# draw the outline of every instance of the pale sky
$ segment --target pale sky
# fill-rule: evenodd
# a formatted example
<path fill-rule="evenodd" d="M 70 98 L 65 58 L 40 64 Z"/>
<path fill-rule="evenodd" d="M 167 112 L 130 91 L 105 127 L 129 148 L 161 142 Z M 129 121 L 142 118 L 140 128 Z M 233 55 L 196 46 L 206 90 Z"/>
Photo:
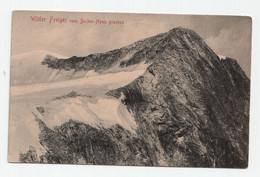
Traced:
<path fill-rule="evenodd" d="M 250 18 L 238 16 L 205 16 L 183 15 L 134 14 L 108 13 L 53 12 L 27 11 L 16 11 L 13 13 L 12 36 L 12 55 L 19 54 L 36 50 L 46 50 L 67 56 L 86 56 L 93 53 L 105 52 L 125 46 L 139 40 L 161 33 L 166 32 L 171 29 L 179 26 L 192 29 L 197 32 L 216 53 L 220 55 L 228 56 L 237 60 L 247 75 L 250 77 L 251 53 L 251 39 L 252 23 Z M 114 20 L 124 21 L 124 24 L 113 25 L 105 24 L 77 24 L 69 23 L 69 19 L 78 19 L 80 23 L 81 18 L 86 20 L 88 19 L 96 20 L 96 19 L 109 21 Z M 51 16 L 58 18 L 67 18 L 67 23 L 48 23 Z M 30 16 L 40 16 L 46 18 L 46 22 L 32 22 Z"/>

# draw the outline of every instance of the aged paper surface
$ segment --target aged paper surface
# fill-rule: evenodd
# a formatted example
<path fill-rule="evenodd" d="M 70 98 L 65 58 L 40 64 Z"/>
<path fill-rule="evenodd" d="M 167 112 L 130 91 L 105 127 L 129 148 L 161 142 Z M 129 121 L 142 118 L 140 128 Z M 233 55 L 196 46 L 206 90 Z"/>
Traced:
<path fill-rule="evenodd" d="M 99 13 L 67 12 L 13 11 L 10 96 L 9 147 L 8 162 L 116 165 L 148 166 L 201 167 L 232 168 L 246 168 L 248 164 L 249 114 L 250 83 L 251 41 L 252 24 L 250 17 L 234 16 L 209 16 L 141 14 Z"/>

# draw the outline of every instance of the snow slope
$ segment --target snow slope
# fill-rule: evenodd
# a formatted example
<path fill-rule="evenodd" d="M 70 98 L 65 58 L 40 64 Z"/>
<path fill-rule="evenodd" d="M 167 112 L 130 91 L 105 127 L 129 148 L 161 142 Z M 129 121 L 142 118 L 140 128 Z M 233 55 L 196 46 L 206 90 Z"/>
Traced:
<path fill-rule="evenodd" d="M 121 98 L 117 99 L 113 97 L 109 97 L 104 94 L 109 90 L 122 87 L 130 83 L 144 73 L 145 69 L 139 69 L 141 67 L 136 67 L 140 70 L 136 70 L 127 72 L 110 73 L 101 75 L 91 71 L 88 72 L 87 77 L 78 79 L 56 82 L 42 83 L 18 86 L 11 86 L 10 90 L 11 94 L 10 105 L 10 120 L 9 149 L 9 161 L 15 162 L 19 162 L 19 154 L 28 151 L 28 146 L 33 146 L 36 150 L 37 154 L 40 155 L 45 151 L 39 142 L 38 136 L 40 132 L 38 125 L 32 112 L 46 124 L 51 129 L 64 123 L 71 119 L 85 123 L 95 127 L 109 127 L 117 123 L 134 134 L 136 129 L 136 124 L 132 115 L 121 102 Z M 62 97 L 58 100 L 57 97 L 67 94 L 72 91 L 75 91 L 80 95 L 75 97 Z M 45 112 L 42 115 L 36 108 L 42 106 Z"/>
<path fill-rule="evenodd" d="M 144 73 L 145 70 L 135 70 L 137 71 L 126 72 L 112 73 L 100 75 L 89 76 L 89 77 L 71 80 L 65 81 L 56 82 L 44 83 L 34 84 L 30 85 L 16 86 L 11 87 L 11 95 L 14 96 L 22 95 L 27 94 L 34 92 L 38 92 L 41 91 L 65 87 L 86 86 L 84 87 L 91 86 L 100 86 L 105 85 L 109 86 L 109 89 L 113 89 L 118 88 L 127 84 L 131 82 L 139 76 Z"/>
<path fill-rule="evenodd" d="M 32 84 L 37 83 L 50 81 L 51 75 L 53 78 L 53 75 L 57 75 L 59 71 L 58 70 L 54 70 L 43 65 L 41 65 L 42 60 L 43 60 L 46 55 L 51 55 L 60 58 L 68 58 L 68 57 L 57 54 L 53 52 L 47 51 L 36 50 L 36 51 L 27 52 L 22 54 L 14 55 L 11 58 L 11 86 L 20 85 Z"/>

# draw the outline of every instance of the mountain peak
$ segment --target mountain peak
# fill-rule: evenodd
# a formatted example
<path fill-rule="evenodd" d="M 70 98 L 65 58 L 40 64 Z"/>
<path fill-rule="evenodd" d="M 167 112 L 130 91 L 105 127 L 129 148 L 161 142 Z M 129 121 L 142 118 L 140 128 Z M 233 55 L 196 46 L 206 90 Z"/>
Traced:
<path fill-rule="evenodd" d="M 132 66 L 143 63 L 150 65 L 156 61 L 161 60 L 165 62 L 166 59 L 175 60 L 182 60 L 188 56 L 186 55 L 193 55 L 190 60 L 185 62 L 196 62 L 196 60 L 205 60 L 209 65 L 213 66 L 214 60 L 219 60 L 218 56 L 210 49 L 199 35 L 195 31 L 185 28 L 181 27 L 177 27 L 170 30 L 164 33 L 159 34 L 136 42 L 130 45 L 104 53 L 94 54 L 89 55 L 85 57 L 78 57 L 74 56 L 67 59 L 59 59 L 48 56 L 46 56 L 42 64 L 48 66 L 49 68 L 63 70 L 61 69 L 67 70 L 84 71 L 88 71 L 93 70 L 98 73 L 117 72 L 128 70 L 132 70 L 137 67 L 132 67 Z"/>
<path fill-rule="evenodd" d="M 178 32 L 191 31 L 189 29 L 181 27 L 180 25 L 179 27 L 173 28 L 167 32 Z"/>
<path fill-rule="evenodd" d="M 194 30 L 186 28 L 184 28 L 180 26 L 181 27 L 177 27 L 172 29 L 167 32 L 168 37 L 169 36 L 176 37 L 183 37 L 187 36 L 193 40 L 195 39 L 196 40 L 203 41 L 203 40 Z"/>

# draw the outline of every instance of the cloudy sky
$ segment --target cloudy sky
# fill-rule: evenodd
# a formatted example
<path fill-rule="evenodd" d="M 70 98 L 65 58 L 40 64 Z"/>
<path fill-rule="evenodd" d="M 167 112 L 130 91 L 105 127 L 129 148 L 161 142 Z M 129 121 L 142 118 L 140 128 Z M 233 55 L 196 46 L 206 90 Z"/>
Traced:
<path fill-rule="evenodd" d="M 15 55 L 36 50 L 46 50 L 67 56 L 85 56 L 94 53 L 105 52 L 114 49 L 119 48 L 132 43 L 138 40 L 158 34 L 179 26 L 192 29 L 196 31 L 217 54 L 231 57 L 236 59 L 250 78 L 251 52 L 251 34 L 252 26 L 251 19 L 247 17 L 225 16 L 205 16 L 183 15 L 173 15 L 133 14 L 106 13 L 52 12 L 17 11 L 13 13 L 12 34 L 12 55 Z M 81 19 L 88 20 L 106 20 L 108 24 L 80 24 Z M 67 18 L 67 23 L 48 23 L 51 16 L 55 18 Z M 36 16 L 46 18 L 46 22 L 32 22 L 31 17 Z M 109 25 L 109 20 L 117 21 L 115 20 L 123 21 L 125 24 Z M 70 19 L 77 19 L 79 23 L 75 24 L 69 22 Z"/>

